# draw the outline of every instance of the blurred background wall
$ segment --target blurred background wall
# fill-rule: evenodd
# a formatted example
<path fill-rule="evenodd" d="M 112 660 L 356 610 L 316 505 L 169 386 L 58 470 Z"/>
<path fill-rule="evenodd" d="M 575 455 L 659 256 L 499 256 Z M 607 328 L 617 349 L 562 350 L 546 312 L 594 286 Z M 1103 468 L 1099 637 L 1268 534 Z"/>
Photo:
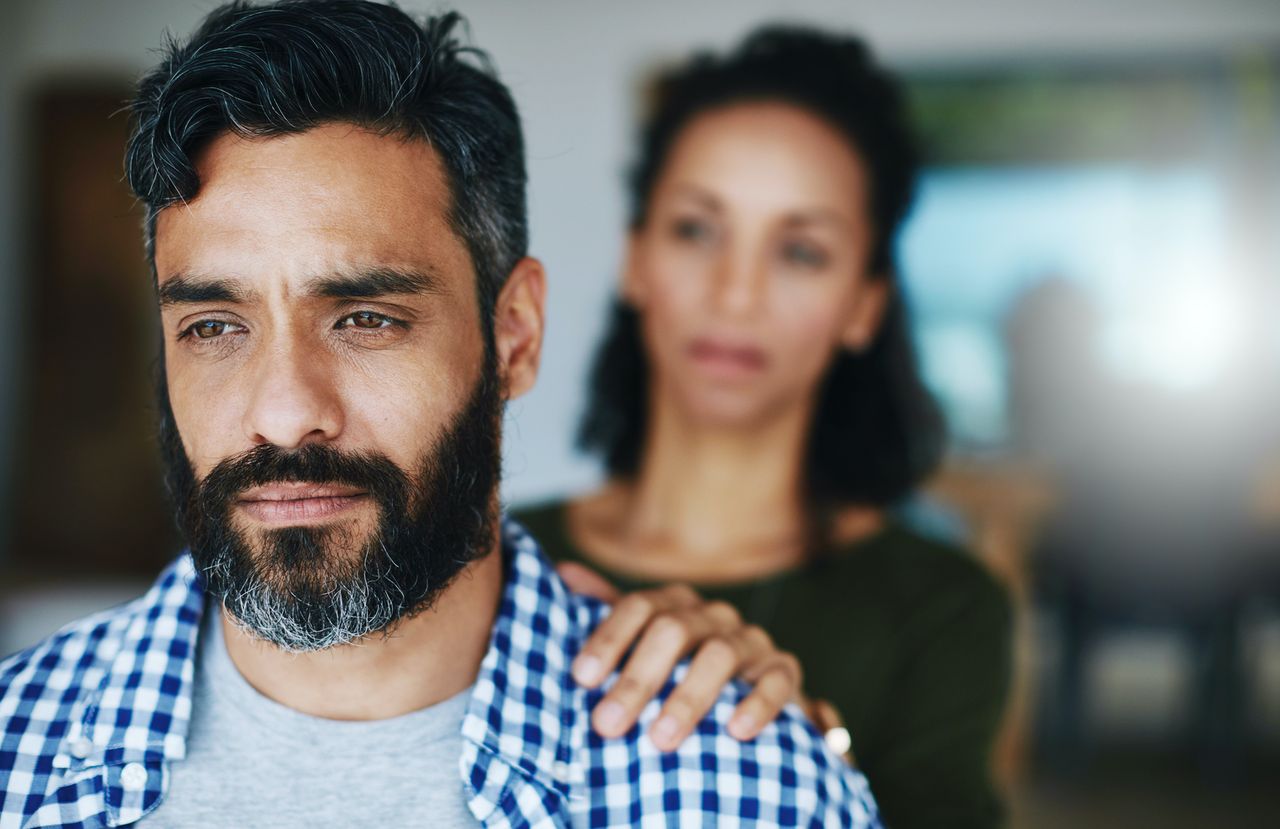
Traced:
<path fill-rule="evenodd" d="M 513 503 L 590 487 L 600 472 L 572 449 L 587 367 L 613 287 L 623 232 L 622 174 L 629 159 L 638 89 L 647 72 L 698 47 L 724 47 L 760 21 L 782 18 L 858 30 L 907 81 L 930 163 L 901 251 L 925 376 L 945 407 L 954 437 L 950 463 L 909 514 L 920 526 L 964 540 L 1015 590 L 1023 606 L 1019 682 L 998 763 L 1017 793 L 1015 822 L 1030 826 L 1133 824 L 1158 814 L 1172 825 L 1276 825 L 1280 807 L 1265 781 L 1280 779 L 1280 406 L 1280 3 L 1275 0 L 933 0 L 648 2 L 457 2 L 520 104 L 528 138 L 532 245 L 551 275 L 543 374 L 534 392 L 508 408 L 504 494 Z M 5 0 L 0 21 L 0 521 L 0 655 L 29 643 L 71 617 L 132 595 L 177 545 L 156 478 L 149 387 L 153 338 L 136 208 L 119 178 L 126 118 L 117 112 L 168 31 L 183 37 L 215 3 L 180 0 Z M 414 11 L 440 10 L 441 3 L 405 2 Z"/>

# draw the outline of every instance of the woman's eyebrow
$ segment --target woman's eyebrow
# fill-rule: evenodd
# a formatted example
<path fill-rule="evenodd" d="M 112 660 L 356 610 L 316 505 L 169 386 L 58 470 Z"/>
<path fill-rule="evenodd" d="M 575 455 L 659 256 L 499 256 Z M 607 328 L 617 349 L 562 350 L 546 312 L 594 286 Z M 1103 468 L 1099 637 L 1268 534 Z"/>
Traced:
<path fill-rule="evenodd" d="M 802 209 L 791 212 L 786 218 L 784 224 L 790 227 L 802 227 L 807 225 L 824 224 L 836 225 L 843 229 L 847 229 L 853 224 L 853 220 L 848 216 L 832 208 L 820 207 L 822 208 Z"/>
<path fill-rule="evenodd" d="M 718 211 L 722 209 L 721 201 L 715 195 L 696 185 L 688 183 L 680 183 L 675 185 L 673 189 L 676 196 L 694 201 L 713 211 Z"/>

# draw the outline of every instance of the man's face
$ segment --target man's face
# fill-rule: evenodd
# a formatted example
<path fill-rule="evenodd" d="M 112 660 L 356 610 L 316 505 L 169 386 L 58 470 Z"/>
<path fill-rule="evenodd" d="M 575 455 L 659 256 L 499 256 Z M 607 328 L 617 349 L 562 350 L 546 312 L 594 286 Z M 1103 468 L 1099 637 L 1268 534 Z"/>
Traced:
<path fill-rule="evenodd" d="M 181 519 L 210 588 L 247 627 L 289 649 L 304 650 L 351 641 L 422 607 L 459 569 L 491 545 L 500 402 L 492 354 L 485 349 L 469 252 L 447 223 L 449 188 L 439 157 L 423 142 L 376 135 L 348 125 L 331 125 L 288 136 L 246 139 L 227 134 L 215 140 L 196 160 L 202 187 L 194 200 L 162 210 L 156 227 L 156 261 L 165 347 L 165 371 L 174 429 L 166 437 Z"/>

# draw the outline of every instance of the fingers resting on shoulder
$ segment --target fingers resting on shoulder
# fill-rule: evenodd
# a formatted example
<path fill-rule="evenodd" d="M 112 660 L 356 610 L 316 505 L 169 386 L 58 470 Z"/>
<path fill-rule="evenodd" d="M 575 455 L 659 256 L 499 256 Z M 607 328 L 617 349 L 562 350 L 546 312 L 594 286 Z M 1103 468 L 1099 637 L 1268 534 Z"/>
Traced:
<path fill-rule="evenodd" d="M 689 586 L 677 584 L 620 595 L 605 579 L 580 564 L 562 564 L 559 570 L 572 589 L 613 603 L 613 612 L 599 625 L 573 662 L 572 675 L 582 686 L 595 688 L 616 671 L 619 677 L 593 711 L 592 726 L 602 737 L 622 736 L 634 726 L 646 704 L 658 695 L 681 660 L 691 657 L 686 675 L 666 700 L 649 730 L 649 737 L 661 751 L 676 749 L 710 710 L 728 684 L 740 677 L 753 688 L 737 706 L 728 724 L 728 734 L 739 740 L 752 740 L 792 701 L 800 698 L 802 670 L 796 657 L 778 649 L 763 628 L 745 622 L 735 608 L 726 602 L 705 600 Z"/>

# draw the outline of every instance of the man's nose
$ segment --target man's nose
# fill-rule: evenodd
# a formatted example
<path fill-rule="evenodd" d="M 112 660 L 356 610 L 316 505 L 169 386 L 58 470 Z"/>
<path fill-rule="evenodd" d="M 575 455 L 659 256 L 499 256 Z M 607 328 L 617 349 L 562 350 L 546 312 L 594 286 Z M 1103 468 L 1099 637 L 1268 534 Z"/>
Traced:
<path fill-rule="evenodd" d="M 307 443 L 332 441 L 341 433 L 343 426 L 342 408 L 331 368 L 323 357 L 297 343 L 281 342 L 273 344 L 256 361 L 249 401 L 244 420 L 244 430 L 254 445 L 271 444 L 287 449 L 297 448 Z"/>

